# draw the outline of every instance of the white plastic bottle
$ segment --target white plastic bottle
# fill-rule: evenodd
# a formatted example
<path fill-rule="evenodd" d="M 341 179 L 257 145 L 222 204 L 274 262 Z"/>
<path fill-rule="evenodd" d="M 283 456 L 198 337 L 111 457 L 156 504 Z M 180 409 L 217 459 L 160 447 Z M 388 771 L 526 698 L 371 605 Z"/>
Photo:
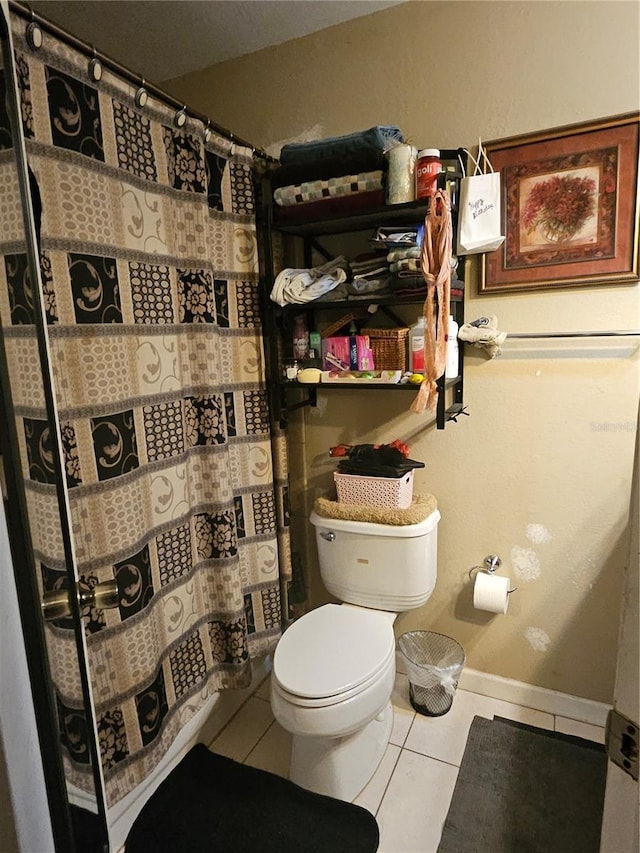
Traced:
<path fill-rule="evenodd" d="M 422 315 L 410 329 L 409 336 L 409 368 L 412 373 L 422 373 L 425 368 L 425 319 Z"/>
<path fill-rule="evenodd" d="M 446 351 L 445 374 L 445 379 L 456 378 L 459 374 L 459 354 L 458 333 L 459 327 L 453 316 L 449 316 L 448 330 L 446 338 Z"/>

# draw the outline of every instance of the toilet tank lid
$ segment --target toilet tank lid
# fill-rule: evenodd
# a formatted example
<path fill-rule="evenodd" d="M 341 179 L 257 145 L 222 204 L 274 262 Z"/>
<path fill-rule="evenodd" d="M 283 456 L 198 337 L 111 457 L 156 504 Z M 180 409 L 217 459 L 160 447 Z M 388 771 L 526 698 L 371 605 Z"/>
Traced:
<path fill-rule="evenodd" d="M 360 534 L 392 537 L 399 538 L 410 538 L 424 536 L 435 529 L 441 517 L 439 510 L 435 509 L 431 514 L 418 523 L 407 525 L 388 525 L 376 523 L 332 518 L 320 515 L 313 510 L 310 516 L 310 522 L 317 527 L 320 527 L 347 532 L 356 532 Z"/>
<path fill-rule="evenodd" d="M 394 630 L 387 614 L 359 608 L 328 604 L 309 612 L 291 625 L 285 632 L 277 645 L 274 657 L 274 673 L 278 681 L 286 691 L 304 698 L 318 698 L 338 695 L 357 686 L 375 675 L 395 649 Z"/>

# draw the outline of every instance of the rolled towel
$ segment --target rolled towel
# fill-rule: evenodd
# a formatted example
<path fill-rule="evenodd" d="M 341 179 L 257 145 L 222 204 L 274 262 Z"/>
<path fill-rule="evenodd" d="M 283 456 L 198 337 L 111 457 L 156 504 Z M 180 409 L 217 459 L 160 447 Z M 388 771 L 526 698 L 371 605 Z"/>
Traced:
<path fill-rule="evenodd" d="M 493 315 L 481 317 L 470 323 L 464 324 L 460 327 L 458 334 L 458 338 L 463 341 L 470 343 L 474 346 L 482 349 L 492 358 L 501 354 L 501 348 L 507 337 L 507 333 L 501 332 L 497 329 L 497 317 Z"/>

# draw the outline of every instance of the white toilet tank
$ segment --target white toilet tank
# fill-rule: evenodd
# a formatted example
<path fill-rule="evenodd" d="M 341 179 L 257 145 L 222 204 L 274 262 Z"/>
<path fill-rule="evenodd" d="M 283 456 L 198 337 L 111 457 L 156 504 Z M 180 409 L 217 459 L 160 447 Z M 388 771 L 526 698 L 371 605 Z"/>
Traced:
<path fill-rule="evenodd" d="M 428 600 L 435 586 L 437 570 L 437 528 L 440 517 L 439 511 L 435 510 L 426 519 L 414 525 L 391 525 L 327 518 L 312 512 L 309 520 L 315 527 L 320 570 L 324 585 L 331 594 L 341 601 L 365 607 L 396 612 L 417 608 Z"/>

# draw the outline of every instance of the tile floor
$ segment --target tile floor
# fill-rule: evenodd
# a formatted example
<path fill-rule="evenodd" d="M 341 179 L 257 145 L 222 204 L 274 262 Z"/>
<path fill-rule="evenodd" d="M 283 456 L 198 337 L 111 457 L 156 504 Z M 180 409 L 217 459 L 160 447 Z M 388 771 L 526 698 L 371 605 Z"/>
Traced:
<path fill-rule="evenodd" d="M 440 718 L 431 718 L 415 713 L 409 702 L 407 677 L 399 672 L 393 696 L 394 724 L 388 748 L 374 776 L 355 801 L 376 815 L 380 830 L 380 853 L 435 853 L 452 794 L 471 722 L 475 715 L 491 718 L 496 715 L 604 743 L 604 729 L 599 727 L 462 690 L 457 690 L 451 710 Z M 269 701 L 269 678 L 268 676 L 209 745 L 212 750 L 242 762 L 287 777 L 290 757 L 290 735 L 274 720 Z"/>

